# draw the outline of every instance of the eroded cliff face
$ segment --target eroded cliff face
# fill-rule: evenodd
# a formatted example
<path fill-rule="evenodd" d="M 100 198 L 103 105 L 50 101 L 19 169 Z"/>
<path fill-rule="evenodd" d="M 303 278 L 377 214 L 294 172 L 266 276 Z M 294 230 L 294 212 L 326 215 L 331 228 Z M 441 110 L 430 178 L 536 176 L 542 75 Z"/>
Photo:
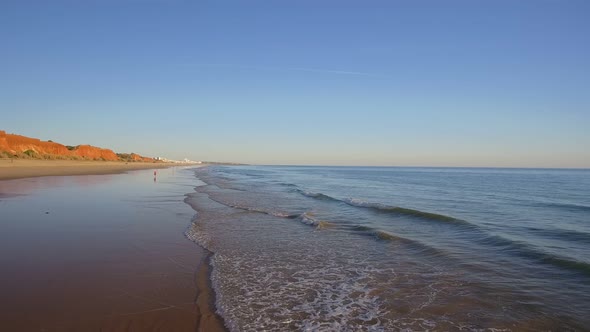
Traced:
<path fill-rule="evenodd" d="M 117 156 L 112 150 L 99 148 L 88 145 L 80 145 L 76 147 L 71 151 L 75 153 L 79 156 L 84 157 L 88 159 L 100 159 L 112 161 L 118 160 Z"/>
<path fill-rule="evenodd" d="M 70 151 L 64 146 L 60 144 L 51 142 L 42 142 L 41 140 L 24 136 L 11 134 L 7 134 L 3 131 L 0 131 L 0 150 L 15 154 L 23 151 L 31 150 L 37 153 L 42 154 L 69 155 Z"/>
<path fill-rule="evenodd" d="M 0 151 L 8 151 L 9 147 L 7 141 L 7 136 L 5 132 L 4 131 L 0 131 Z"/>
<path fill-rule="evenodd" d="M 0 131 L 0 152 L 5 152 L 9 155 L 17 155 L 25 153 L 30 156 L 35 156 L 40 158 L 55 157 L 71 157 L 79 159 L 117 161 L 121 159 L 110 149 L 105 149 L 88 145 L 80 145 L 73 147 L 67 147 L 58 143 L 45 141 L 20 135 L 8 134 L 4 131 Z M 154 158 L 143 157 L 136 154 L 132 154 L 134 161 L 154 162 Z"/>
<path fill-rule="evenodd" d="M 153 158 L 146 157 L 133 153 L 130 154 L 132 160 L 135 161 L 145 162 L 149 162 L 153 161 Z"/>

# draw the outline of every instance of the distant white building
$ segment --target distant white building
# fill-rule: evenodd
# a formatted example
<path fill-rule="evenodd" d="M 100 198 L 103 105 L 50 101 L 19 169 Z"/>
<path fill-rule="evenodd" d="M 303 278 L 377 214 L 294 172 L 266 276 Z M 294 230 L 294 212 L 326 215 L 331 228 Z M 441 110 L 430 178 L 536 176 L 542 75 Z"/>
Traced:
<path fill-rule="evenodd" d="M 202 162 L 200 161 L 193 161 L 187 158 L 185 158 L 182 160 L 173 160 L 162 157 L 156 157 L 153 159 L 160 161 L 171 163 L 188 164 L 202 164 Z"/>

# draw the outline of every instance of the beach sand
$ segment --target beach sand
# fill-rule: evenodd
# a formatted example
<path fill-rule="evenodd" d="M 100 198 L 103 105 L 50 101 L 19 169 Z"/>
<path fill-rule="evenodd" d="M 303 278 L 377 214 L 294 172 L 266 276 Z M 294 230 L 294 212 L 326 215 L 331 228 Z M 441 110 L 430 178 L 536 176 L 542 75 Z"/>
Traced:
<path fill-rule="evenodd" d="M 103 161 L 80 161 L 58 160 L 37 160 L 15 159 L 0 159 L 0 180 L 46 176 L 85 175 L 108 174 L 120 173 L 131 170 L 162 168 L 170 167 L 176 165 L 172 163 L 155 163 L 133 162 L 127 163 L 123 162 Z"/>
<path fill-rule="evenodd" d="M 182 201 L 183 194 L 191 190 L 189 181 L 193 179 L 191 171 L 169 168 L 158 170 L 158 179 L 154 182 L 152 169 L 131 172 L 127 174 L 80 176 L 54 176 L 0 181 L 0 331 L 224 331 L 223 322 L 214 312 L 214 295 L 210 286 L 206 251 L 184 237 L 184 232 L 195 212 Z M 44 163 L 22 162 L 32 169 L 46 168 L 52 174 L 71 174 L 76 165 L 66 161 L 62 166 L 39 166 Z M 100 165 L 100 172 L 118 172 L 140 167 L 152 168 L 157 165 L 132 164 L 128 167 Z M 23 176 L 23 172 L 12 172 L 15 168 L 3 166 L 0 171 L 5 176 Z M 95 166 L 84 166 L 83 172 L 91 172 Z"/>

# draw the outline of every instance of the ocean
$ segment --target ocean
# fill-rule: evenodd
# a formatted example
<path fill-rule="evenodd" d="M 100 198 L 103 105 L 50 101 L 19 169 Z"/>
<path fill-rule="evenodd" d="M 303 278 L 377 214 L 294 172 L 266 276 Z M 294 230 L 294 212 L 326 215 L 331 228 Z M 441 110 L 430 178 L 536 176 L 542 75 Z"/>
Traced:
<path fill-rule="evenodd" d="M 216 293 L 216 306 L 231 331 L 291 330 L 314 331 L 506 331 L 539 330 L 580 331 L 590 329 L 590 170 L 556 169 L 355 167 L 233 166 L 209 166 L 194 170 L 198 185 L 184 200 L 198 212 L 186 232 L 189 238 L 212 252 L 212 283 Z"/>

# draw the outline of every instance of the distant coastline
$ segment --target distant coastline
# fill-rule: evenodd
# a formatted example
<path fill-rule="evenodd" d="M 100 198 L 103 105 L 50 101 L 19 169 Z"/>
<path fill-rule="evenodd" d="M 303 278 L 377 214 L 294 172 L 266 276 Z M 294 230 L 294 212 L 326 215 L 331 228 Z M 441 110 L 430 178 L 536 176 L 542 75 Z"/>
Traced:
<path fill-rule="evenodd" d="M 147 157 L 134 153 L 116 153 L 109 149 L 85 145 L 69 146 L 51 141 L 43 141 L 39 139 L 15 134 L 8 134 L 4 131 L 0 131 L 0 180 L 4 180 L 33 177 L 48 176 L 83 175 L 108 174 L 118 173 L 133 170 L 170 167 L 176 165 L 197 165 L 201 162 L 179 162 L 158 158 Z"/>

